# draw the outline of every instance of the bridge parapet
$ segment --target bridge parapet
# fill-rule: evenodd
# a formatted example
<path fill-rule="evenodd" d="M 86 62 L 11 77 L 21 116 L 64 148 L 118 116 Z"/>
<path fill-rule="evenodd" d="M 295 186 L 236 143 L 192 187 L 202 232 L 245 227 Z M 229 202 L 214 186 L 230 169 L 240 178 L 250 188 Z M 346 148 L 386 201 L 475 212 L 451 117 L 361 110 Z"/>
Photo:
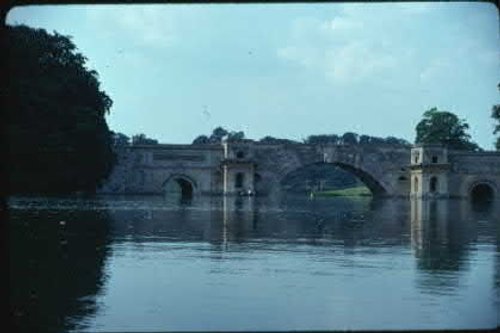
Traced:
<path fill-rule="evenodd" d="M 236 193 L 240 190 L 251 190 L 263 194 L 279 188 L 282 180 L 290 173 L 312 164 L 324 163 L 338 166 L 356 175 L 376 194 L 391 196 L 437 197 L 468 196 L 475 187 L 482 184 L 491 188 L 496 193 L 500 193 L 500 152 L 468 152 L 451 150 L 439 145 L 416 146 L 412 148 L 402 146 L 380 145 L 348 145 L 264 144 L 245 141 L 235 143 L 196 145 L 157 145 L 129 146 L 118 150 L 118 163 L 100 192 L 109 193 L 162 193 L 166 182 L 173 179 L 183 183 L 190 182 L 195 188 L 193 193 Z"/>

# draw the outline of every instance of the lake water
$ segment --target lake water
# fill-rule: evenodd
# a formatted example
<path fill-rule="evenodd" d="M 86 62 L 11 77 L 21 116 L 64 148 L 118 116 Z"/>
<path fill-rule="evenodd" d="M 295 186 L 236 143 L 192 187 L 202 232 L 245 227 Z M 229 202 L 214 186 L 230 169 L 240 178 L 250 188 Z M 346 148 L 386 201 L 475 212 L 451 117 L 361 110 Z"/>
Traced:
<path fill-rule="evenodd" d="M 64 198 L 11 198 L 9 219 L 10 293 L 11 312 L 17 327 L 29 331 L 115 331 L 246 330 L 342 330 L 492 328 L 499 325 L 500 277 L 500 205 L 472 206 L 468 201 L 452 200 L 426 201 L 331 198 L 314 198 L 287 196 L 276 198 L 195 198 L 191 203 L 160 197 L 128 197 Z"/>

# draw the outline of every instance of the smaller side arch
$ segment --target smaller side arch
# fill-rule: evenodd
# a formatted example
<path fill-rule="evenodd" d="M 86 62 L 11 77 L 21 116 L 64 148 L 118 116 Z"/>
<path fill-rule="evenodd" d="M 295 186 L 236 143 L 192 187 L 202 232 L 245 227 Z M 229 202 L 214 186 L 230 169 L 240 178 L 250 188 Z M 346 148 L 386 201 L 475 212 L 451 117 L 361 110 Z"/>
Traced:
<path fill-rule="evenodd" d="M 198 187 L 196 181 L 192 178 L 184 174 L 180 174 L 176 173 L 171 175 L 163 182 L 162 187 L 163 191 L 166 191 L 167 187 L 174 182 L 179 186 L 182 198 L 192 198 L 197 190 Z"/>
<path fill-rule="evenodd" d="M 499 191 L 498 187 L 495 182 L 485 179 L 481 179 L 474 181 L 468 186 L 466 195 L 473 201 L 491 201 L 498 200 L 499 195 Z"/>
<path fill-rule="evenodd" d="M 184 179 L 188 181 L 192 184 L 194 188 L 197 188 L 197 182 L 191 177 L 185 174 L 177 173 L 173 173 L 175 174 L 171 174 L 163 183 L 162 186 L 164 187 L 168 182 L 177 178 L 179 178 Z"/>

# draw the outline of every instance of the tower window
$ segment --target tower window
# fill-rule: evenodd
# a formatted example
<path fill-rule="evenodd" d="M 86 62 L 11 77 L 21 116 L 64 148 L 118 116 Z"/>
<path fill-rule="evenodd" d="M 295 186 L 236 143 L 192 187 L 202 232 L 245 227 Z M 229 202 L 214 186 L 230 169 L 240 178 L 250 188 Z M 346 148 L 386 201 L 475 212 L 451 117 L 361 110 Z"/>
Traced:
<path fill-rule="evenodd" d="M 438 183 L 438 181 L 437 177 L 432 177 L 430 180 L 430 192 L 432 193 L 436 192 Z"/>
<path fill-rule="evenodd" d="M 245 157 L 245 153 L 243 151 L 239 151 L 236 153 L 236 157 L 239 159 L 241 159 Z"/>
<path fill-rule="evenodd" d="M 432 156 L 432 163 L 438 163 L 438 156 L 434 156 L 436 155 Z"/>
<path fill-rule="evenodd" d="M 235 183 L 235 187 L 237 188 L 241 188 L 243 187 L 244 179 L 244 174 L 242 173 L 238 173 L 236 174 Z"/>
<path fill-rule="evenodd" d="M 416 165 L 419 161 L 419 155 L 420 155 L 417 151 L 414 156 L 414 162 Z"/>

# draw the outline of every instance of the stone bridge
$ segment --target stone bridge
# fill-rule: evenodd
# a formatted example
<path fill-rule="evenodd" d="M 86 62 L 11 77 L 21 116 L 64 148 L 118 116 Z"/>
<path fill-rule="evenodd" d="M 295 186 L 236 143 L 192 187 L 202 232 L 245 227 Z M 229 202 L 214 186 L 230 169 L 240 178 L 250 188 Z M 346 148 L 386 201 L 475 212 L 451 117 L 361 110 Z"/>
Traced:
<path fill-rule="evenodd" d="M 130 194 L 161 194 L 179 188 L 185 196 L 205 194 L 210 195 L 229 195 L 245 193 L 254 193 L 258 195 L 269 195 L 282 189 L 283 181 L 288 174 L 313 164 L 329 164 L 337 166 L 354 174 L 370 189 L 375 196 L 400 197 L 467 197 L 473 194 L 498 198 L 500 194 L 500 152 L 468 152 L 449 150 L 445 147 L 432 145 L 410 147 L 386 145 L 344 145 L 264 144 L 250 141 L 232 143 L 193 145 L 169 145 L 171 144 L 125 146 L 117 150 L 118 162 L 111 175 L 98 192 L 103 193 Z"/>

